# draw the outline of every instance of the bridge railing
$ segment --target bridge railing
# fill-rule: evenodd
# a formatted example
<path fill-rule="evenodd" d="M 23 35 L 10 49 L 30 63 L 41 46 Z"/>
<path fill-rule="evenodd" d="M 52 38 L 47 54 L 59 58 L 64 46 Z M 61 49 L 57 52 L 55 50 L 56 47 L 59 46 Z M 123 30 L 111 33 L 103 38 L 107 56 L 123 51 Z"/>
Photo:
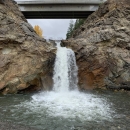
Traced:
<path fill-rule="evenodd" d="M 16 0 L 16 1 L 19 5 L 24 4 L 31 4 L 29 5 L 34 4 L 99 4 L 104 2 L 107 0 L 44 0 L 30 1 L 29 0 L 23 1 L 18 1 Z"/>

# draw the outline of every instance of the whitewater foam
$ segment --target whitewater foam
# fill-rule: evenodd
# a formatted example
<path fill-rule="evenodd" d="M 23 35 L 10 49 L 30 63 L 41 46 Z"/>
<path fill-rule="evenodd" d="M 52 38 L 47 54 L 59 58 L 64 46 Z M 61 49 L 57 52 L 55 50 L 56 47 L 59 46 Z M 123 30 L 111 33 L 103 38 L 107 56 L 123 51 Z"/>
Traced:
<path fill-rule="evenodd" d="M 97 95 L 85 93 L 77 91 L 73 91 L 65 93 L 59 92 L 61 93 L 52 91 L 50 92 L 42 92 L 38 94 L 32 96 L 32 100 L 29 102 L 24 102 L 17 106 L 18 107 L 25 107 L 30 110 L 29 111 L 29 112 L 41 115 L 42 116 L 43 111 L 47 110 L 46 111 L 48 114 L 48 116 L 59 117 L 61 117 L 71 119 L 76 119 L 92 121 L 111 120 L 111 116 L 112 110 L 109 108 L 111 107 L 107 101 L 106 99 L 97 96 Z"/>

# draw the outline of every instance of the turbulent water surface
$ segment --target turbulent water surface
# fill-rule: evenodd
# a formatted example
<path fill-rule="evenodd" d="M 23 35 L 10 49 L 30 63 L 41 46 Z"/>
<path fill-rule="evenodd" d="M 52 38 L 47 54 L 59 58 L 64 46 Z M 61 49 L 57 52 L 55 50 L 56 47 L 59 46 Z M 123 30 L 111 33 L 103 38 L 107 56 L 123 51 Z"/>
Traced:
<path fill-rule="evenodd" d="M 54 82 L 53 90 L 49 92 L 42 92 L 32 95 L 16 95 L 0 96 L 0 116 L 1 120 L 6 120 L 34 127 L 40 130 L 119 130 L 117 129 L 124 130 L 129 130 L 130 126 L 130 114 L 129 110 L 130 106 L 130 95 L 123 93 L 117 93 L 106 91 L 79 92 L 77 84 L 78 80 L 77 75 L 78 67 L 77 69 L 74 52 L 70 49 L 68 49 L 57 44 L 57 49 L 58 47 L 55 63 L 54 70 L 54 74 L 53 78 Z"/>
<path fill-rule="evenodd" d="M 62 94 L 57 95 L 52 92 L 41 93 L 31 96 L 33 95 L 24 95 L 20 94 L 18 95 L 14 95 L 0 96 L 0 120 L 6 120 L 30 126 L 34 126 L 34 127 L 39 129 L 40 130 L 119 130 L 129 130 L 130 126 L 130 110 L 129 112 L 130 106 L 130 95 L 128 95 L 128 93 L 119 92 L 103 91 L 92 91 L 94 92 L 89 92 L 83 93 L 79 96 L 74 94 L 79 94 L 76 92 L 71 92 L 74 93 L 64 97 Z M 41 97 L 42 94 L 43 98 L 39 98 Z M 62 96 L 63 100 L 61 98 Z M 33 97 L 34 99 L 31 98 Z"/>

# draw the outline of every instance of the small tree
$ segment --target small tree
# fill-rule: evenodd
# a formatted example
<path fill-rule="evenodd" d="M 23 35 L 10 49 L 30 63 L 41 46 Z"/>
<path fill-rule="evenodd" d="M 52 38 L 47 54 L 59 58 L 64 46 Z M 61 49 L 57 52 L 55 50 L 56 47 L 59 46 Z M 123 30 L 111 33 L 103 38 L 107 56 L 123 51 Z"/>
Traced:
<path fill-rule="evenodd" d="M 43 37 L 43 32 L 41 28 L 37 25 L 36 26 L 35 24 L 34 29 L 39 36 L 42 37 Z"/>
<path fill-rule="evenodd" d="M 72 38 L 73 33 L 76 29 L 80 28 L 81 25 L 84 24 L 84 23 L 86 19 L 77 19 L 75 23 L 74 23 L 72 19 L 70 22 L 69 27 L 66 35 L 66 39 L 70 38 L 71 36 Z"/>
<path fill-rule="evenodd" d="M 78 29 L 83 23 L 84 25 L 84 23 L 86 19 L 77 19 L 74 26 L 74 30 Z"/>
<path fill-rule="evenodd" d="M 66 39 L 70 38 L 72 36 L 74 27 L 74 23 L 73 20 L 70 20 L 69 27 L 66 35 Z"/>

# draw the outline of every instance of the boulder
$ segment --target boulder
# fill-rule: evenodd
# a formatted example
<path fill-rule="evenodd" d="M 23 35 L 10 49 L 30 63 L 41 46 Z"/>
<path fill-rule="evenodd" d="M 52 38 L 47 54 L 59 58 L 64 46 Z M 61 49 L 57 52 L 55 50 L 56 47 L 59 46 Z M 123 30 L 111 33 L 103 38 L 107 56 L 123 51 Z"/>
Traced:
<path fill-rule="evenodd" d="M 55 57 L 55 48 L 49 44 L 47 43 L 45 39 L 39 37 L 36 33 L 33 28 L 27 21 L 23 15 L 19 10 L 18 6 L 15 1 L 11 0 L 4 0 L 4 2 L 1 0 L 0 3 L 0 27 L 1 25 L 0 32 L 0 92 L 4 94 L 11 93 L 15 93 L 19 92 L 28 88 L 35 90 L 40 90 L 44 88 L 42 81 L 46 82 L 40 79 L 45 76 L 51 77 L 52 75 L 52 70 Z"/>
<path fill-rule="evenodd" d="M 84 89 L 105 88 L 114 88 L 114 87 L 118 89 L 123 88 L 120 86 L 123 86 L 128 89 L 129 88 L 127 83 L 129 82 L 130 82 L 130 1 L 128 0 L 108 0 L 108 1 L 100 5 L 99 9 L 87 18 L 84 24 L 84 25 L 77 30 L 73 33 L 73 37 L 65 41 L 62 41 L 62 45 L 72 48 L 75 51 L 77 62 L 79 69 L 79 74 L 78 72 L 79 80 L 79 84 L 80 88 Z M 125 85 L 121 85 L 125 83 L 126 83 Z"/>

